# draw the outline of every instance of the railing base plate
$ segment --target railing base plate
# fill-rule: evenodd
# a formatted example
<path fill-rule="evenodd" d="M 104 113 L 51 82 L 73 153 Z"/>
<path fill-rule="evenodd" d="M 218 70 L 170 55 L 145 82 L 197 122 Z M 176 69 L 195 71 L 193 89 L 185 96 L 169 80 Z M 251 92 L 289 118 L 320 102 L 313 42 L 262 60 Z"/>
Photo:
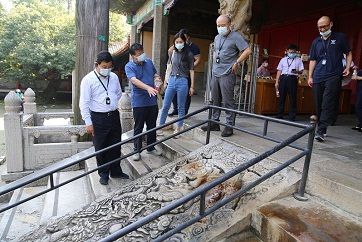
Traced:
<path fill-rule="evenodd" d="M 304 196 L 300 196 L 298 193 L 294 193 L 293 196 L 296 200 L 303 201 L 308 201 L 308 198 Z"/>

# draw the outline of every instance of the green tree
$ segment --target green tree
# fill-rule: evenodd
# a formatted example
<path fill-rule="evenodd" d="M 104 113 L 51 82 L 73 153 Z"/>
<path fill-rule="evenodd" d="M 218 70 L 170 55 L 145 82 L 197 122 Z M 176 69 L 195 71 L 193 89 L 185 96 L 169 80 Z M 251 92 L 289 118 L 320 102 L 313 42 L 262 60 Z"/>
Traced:
<path fill-rule="evenodd" d="M 126 23 L 126 16 L 117 13 L 111 12 L 110 11 L 109 19 L 110 17 L 109 26 L 109 43 L 111 44 L 117 42 L 121 42 L 126 41 L 128 36 L 130 32 L 130 27 L 131 26 Z"/>
<path fill-rule="evenodd" d="M 47 100 L 54 97 L 57 90 L 62 79 L 69 77 L 74 68 L 75 58 L 75 31 L 74 14 L 70 15 L 63 5 L 58 3 L 47 4 L 39 0 L 27 0 L 26 4 L 22 3 L 17 4 L 4 18 L 2 22 L 2 28 L 0 32 L 0 78 L 13 82 L 21 83 L 33 88 L 36 92 L 39 81 L 46 81 L 48 84 L 42 96 Z"/>

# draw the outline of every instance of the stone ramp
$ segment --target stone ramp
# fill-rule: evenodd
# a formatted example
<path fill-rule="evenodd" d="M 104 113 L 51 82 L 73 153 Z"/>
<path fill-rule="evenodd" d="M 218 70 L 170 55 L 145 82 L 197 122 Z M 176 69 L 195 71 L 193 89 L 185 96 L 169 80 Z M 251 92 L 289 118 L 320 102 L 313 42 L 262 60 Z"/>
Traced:
<path fill-rule="evenodd" d="M 67 241 L 75 239 L 82 241 L 96 241 L 140 218 L 181 197 L 200 185 L 206 178 L 225 173 L 233 169 L 238 165 L 253 158 L 255 154 L 228 143 L 220 141 L 216 141 L 211 144 L 205 146 L 136 180 L 126 184 L 118 190 L 94 201 L 89 207 L 82 209 L 71 215 L 63 217 L 46 225 L 42 225 L 34 232 L 23 237 L 19 241 L 29 241 L 41 238 L 57 239 Z M 259 185 L 244 196 L 211 215 L 174 236 L 179 241 L 236 241 L 241 238 L 242 228 L 248 228 L 250 221 L 250 214 L 257 207 L 271 200 L 290 194 L 295 191 L 300 175 L 292 169 L 288 168 L 268 181 Z M 157 219 L 136 232 L 126 236 L 123 240 L 128 241 L 149 241 L 188 218 L 192 218 L 199 209 L 197 203 L 188 203 L 169 214 Z M 246 172 L 234 178 L 244 186 L 277 165 L 273 160 L 266 160 L 261 163 L 252 167 Z M 225 190 L 213 190 L 211 194 L 219 193 L 226 197 Z M 211 206 L 217 202 L 208 197 L 206 206 Z M 49 226 L 58 229 L 55 231 L 48 230 Z M 75 234 L 75 231 L 92 231 L 89 233 L 80 232 Z"/>
<path fill-rule="evenodd" d="M 358 242 L 362 241 L 362 228 L 361 224 L 350 218 L 348 215 L 339 213 L 332 208 L 319 203 L 312 198 L 309 201 L 303 202 L 298 201 L 290 197 L 271 202 L 260 207 L 252 213 L 252 220 L 251 225 L 253 230 L 264 242 L 285 241 L 317 241 L 340 242 L 338 241 Z"/>

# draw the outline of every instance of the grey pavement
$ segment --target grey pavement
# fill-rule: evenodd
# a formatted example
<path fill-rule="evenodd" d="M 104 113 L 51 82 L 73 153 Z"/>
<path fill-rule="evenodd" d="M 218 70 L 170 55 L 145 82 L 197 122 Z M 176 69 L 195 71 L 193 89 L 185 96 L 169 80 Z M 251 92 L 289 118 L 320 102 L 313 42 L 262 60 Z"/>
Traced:
<path fill-rule="evenodd" d="M 311 171 L 326 178 L 339 182 L 351 188 L 362 192 L 362 133 L 351 129 L 357 124 L 357 117 L 353 114 L 340 114 L 335 126 L 330 126 L 327 131 L 327 135 L 323 143 L 316 141 L 314 143 L 310 167 Z M 265 151 L 266 147 L 264 143 L 252 138 L 243 139 L 246 135 L 239 131 L 234 131 L 234 135 L 228 138 L 229 140 L 240 144 L 247 148 L 259 153 Z M 263 129 L 264 122 L 254 118 L 243 116 L 236 116 L 236 126 L 261 133 Z M 270 122 L 269 124 L 268 135 L 284 139 L 295 133 L 297 128 L 292 127 Z M 194 111 L 205 106 L 204 97 L 201 95 L 195 95 L 192 99 L 190 111 Z M 193 117 L 187 119 L 184 123 L 192 124 L 198 121 L 207 119 L 208 112 L 203 112 Z M 310 115 L 299 115 L 296 122 L 306 124 L 310 123 Z M 285 153 L 279 152 L 272 156 L 277 160 L 281 160 L 288 157 Z M 307 136 L 296 143 L 302 145 L 306 145 L 307 141 Z M 225 116 L 223 111 L 220 118 L 220 122 L 225 122 Z M 220 135 L 222 132 L 213 131 L 212 134 Z M 302 169 L 303 162 L 299 162 L 299 168 Z M 274 143 L 268 147 L 274 146 Z"/>

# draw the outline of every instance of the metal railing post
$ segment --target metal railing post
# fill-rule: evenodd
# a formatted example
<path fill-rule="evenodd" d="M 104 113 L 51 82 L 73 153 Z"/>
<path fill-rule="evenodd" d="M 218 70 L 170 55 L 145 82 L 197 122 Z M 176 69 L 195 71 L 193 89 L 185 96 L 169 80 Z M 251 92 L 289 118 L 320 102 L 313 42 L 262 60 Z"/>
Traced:
<path fill-rule="evenodd" d="M 211 124 L 211 120 L 210 122 L 212 115 L 212 108 L 209 107 L 208 120 L 209 120 L 207 124 L 208 125 L 206 137 L 206 144 L 209 144 L 210 140 L 210 134 Z"/>
<path fill-rule="evenodd" d="M 314 115 L 313 114 L 310 118 L 310 123 L 314 128 L 309 133 L 308 143 L 307 146 L 308 152 L 306 156 L 305 155 L 305 159 L 302 176 L 299 188 L 297 193 L 294 193 L 294 198 L 300 201 L 306 201 L 309 199 L 308 198 L 304 196 L 306 185 L 309 169 L 312 151 L 314 138 L 315 134 L 315 130 L 317 119 L 318 118 Z"/>

